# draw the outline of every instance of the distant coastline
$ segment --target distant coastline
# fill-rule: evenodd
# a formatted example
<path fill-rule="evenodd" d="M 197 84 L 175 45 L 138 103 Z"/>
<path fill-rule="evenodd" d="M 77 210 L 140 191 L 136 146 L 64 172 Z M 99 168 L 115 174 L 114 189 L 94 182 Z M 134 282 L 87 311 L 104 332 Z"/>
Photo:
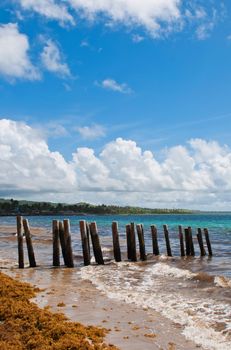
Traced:
<path fill-rule="evenodd" d="M 17 215 L 38 216 L 51 216 L 60 215 L 73 216 L 80 215 L 78 216 L 91 215 L 143 215 L 166 214 L 194 214 L 200 212 L 186 209 L 169 209 L 165 208 L 161 209 L 157 208 L 156 209 L 137 207 L 130 206 L 100 205 L 94 205 L 87 203 L 68 204 L 62 203 L 40 202 L 29 201 L 21 200 L 20 201 L 12 199 L 0 199 L 0 216 L 13 216 Z"/>

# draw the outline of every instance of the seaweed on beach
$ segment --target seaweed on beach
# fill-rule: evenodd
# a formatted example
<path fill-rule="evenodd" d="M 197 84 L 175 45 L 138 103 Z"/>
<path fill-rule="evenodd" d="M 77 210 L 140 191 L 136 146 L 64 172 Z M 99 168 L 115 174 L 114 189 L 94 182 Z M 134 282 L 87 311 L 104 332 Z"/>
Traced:
<path fill-rule="evenodd" d="M 69 321 L 63 314 L 50 312 L 48 309 L 41 309 L 34 303 L 29 300 L 37 294 L 38 290 L 26 283 L 22 283 L 0 273 L 0 349 L 3 350 L 91 350 L 116 350 L 117 348 L 112 345 L 105 345 L 104 338 L 107 332 L 106 329 L 90 326 L 86 327 L 76 322 Z"/>

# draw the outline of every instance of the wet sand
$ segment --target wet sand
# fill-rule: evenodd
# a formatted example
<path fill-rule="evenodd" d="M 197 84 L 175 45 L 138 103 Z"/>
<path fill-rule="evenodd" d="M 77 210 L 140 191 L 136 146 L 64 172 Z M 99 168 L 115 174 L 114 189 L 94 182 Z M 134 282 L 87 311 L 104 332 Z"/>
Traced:
<path fill-rule="evenodd" d="M 161 349 L 168 350 L 183 349 L 193 350 L 201 347 L 188 340 L 181 334 L 183 327 L 179 324 L 175 324 L 152 309 L 145 309 L 139 308 L 134 305 L 110 299 L 96 288 L 90 281 L 82 280 L 80 274 L 80 266 L 72 269 L 62 268 L 53 268 L 49 265 L 43 263 L 42 266 L 34 269 L 26 268 L 23 270 L 17 270 L 17 249 L 11 257 L 8 256 L 6 250 L 0 248 L 0 267 L 3 272 L 19 280 L 28 282 L 35 286 L 43 289 L 34 300 L 41 307 L 49 306 L 52 310 L 64 313 L 73 321 L 77 321 L 85 325 L 90 325 L 101 326 L 111 330 L 106 338 L 106 342 L 111 343 L 117 346 L 122 350 L 141 350 L 139 349 L 152 350 Z M 32 233 L 43 247 L 43 250 L 50 249 L 50 237 L 45 229 L 35 228 Z M 15 240 L 16 245 L 15 227 L 0 227 L 0 247 L 9 240 Z"/>

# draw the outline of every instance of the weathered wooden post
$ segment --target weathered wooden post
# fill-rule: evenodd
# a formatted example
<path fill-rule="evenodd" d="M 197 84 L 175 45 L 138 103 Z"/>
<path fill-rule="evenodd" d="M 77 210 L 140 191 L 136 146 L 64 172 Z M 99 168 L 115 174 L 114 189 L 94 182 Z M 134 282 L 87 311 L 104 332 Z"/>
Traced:
<path fill-rule="evenodd" d="M 206 254 L 204 247 L 203 240 L 202 232 L 201 228 L 198 228 L 197 239 L 198 239 L 198 243 L 200 248 L 201 256 L 205 256 Z"/>
<path fill-rule="evenodd" d="M 131 223 L 131 229 L 130 233 L 131 237 L 131 260 L 132 262 L 136 262 L 137 261 L 136 248 L 136 241 L 135 228 L 135 224 L 133 223 Z"/>
<path fill-rule="evenodd" d="M 144 232 L 143 227 L 140 223 L 139 225 L 136 225 L 137 233 L 139 242 L 140 258 L 142 261 L 146 261 L 147 259 L 147 257 L 145 247 Z"/>
<path fill-rule="evenodd" d="M 98 233 L 97 226 L 96 222 L 92 222 L 90 225 L 90 233 L 92 241 L 93 250 L 95 258 L 96 263 L 97 263 L 100 265 L 104 265 L 104 261 L 101 247 Z"/>
<path fill-rule="evenodd" d="M 86 266 L 90 265 L 90 260 L 89 247 L 87 235 L 87 227 L 86 222 L 87 221 L 83 220 L 79 222 L 81 236 L 82 244 L 82 248 L 84 261 L 84 265 Z"/>
<path fill-rule="evenodd" d="M 181 253 L 181 257 L 184 257 L 185 256 L 184 241 L 183 233 L 183 229 L 181 225 L 179 225 L 178 228 L 179 232 L 180 248 Z"/>
<path fill-rule="evenodd" d="M 24 254 L 23 245 L 23 241 L 22 218 L 21 216 L 17 216 L 17 232 L 18 250 L 18 264 L 20 269 L 24 268 Z"/>
<path fill-rule="evenodd" d="M 89 256 L 91 256 L 90 243 L 90 226 L 88 222 L 86 222 L 86 227 L 87 241 L 88 244 Z"/>
<path fill-rule="evenodd" d="M 185 239 L 186 251 L 186 255 L 189 256 L 190 256 L 191 249 L 190 248 L 189 233 L 189 232 L 188 228 L 186 228 L 184 229 L 185 233 Z"/>
<path fill-rule="evenodd" d="M 131 225 L 129 224 L 127 225 L 126 226 L 126 232 L 127 248 L 127 256 L 128 260 L 131 260 L 132 255 L 131 250 Z"/>
<path fill-rule="evenodd" d="M 112 229 L 113 245 L 114 257 L 116 262 L 121 262 L 121 253 L 119 239 L 118 226 L 118 222 L 113 222 L 112 225 Z"/>
<path fill-rule="evenodd" d="M 190 253 L 191 256 L 195 256 L 195 253 L 193 239 L 192 228 L 190 227 L 188 227 L 189 237 Z"/>
<path fill-rule="evenodd" d="M 210 256 L 214 255 L 213 254 L 210 241 L 208 229 L 206 228 L 204 228 L 204 233 L 205 237 L 208 250 L 208 255 Z"/>
<path fill-rule="evenodd" d="M 36 263 L 35 258 L 33 246 L 32 242 L 30 229 L 29 224 L 27 219 L 23 219 L 23 224 L 26 240 L 27 247 L 28 253 L 29 264 L 32 268 L 36 267 Z"/>
<path fill-rule="evenodd" d="M 171 257 L 172 255 L 171 247 L 169 238 L 169 234 L 168 227 L 167 225 L 163 225 L 165 238 L 167 251 L 167 255 Z"/>
<path fill-rule="evenodd" d="M 59 221 L 59 236 L 60 242 L 64 264 L 65 265 L 67 266 L 68 264 L 66 250 L 66 244 L 64 231 L 63 222 L 61 221 Z"/>
<path fill-rule="evenodd" d="M 57 220 L 53 220 L 52 224 L 52 228 L 53 246 L 53 266 L 57 267 L 60 266 L 60 255 L 59 232 L 59 221 Z"/>
<path fill-rule="evenodd" d="M 152 225 L 151 228 L 152 239 L 153 249 L 153 254 L 158 256 L 160 253 L 159 254 L 158 238 L 157 233 L 157 229 L 155 225 Z"/>
<path fill-rule="evenodd" d="M 72 268 L 74 267 L 73 253 L 72 248 L 71 240 L 70 225 L 70 221 L 68 219 L 64 219 L 66 220 L 63 220 L 64 229 L 64 233 L 66 248 L 67 266 L 67 267 Z"/>

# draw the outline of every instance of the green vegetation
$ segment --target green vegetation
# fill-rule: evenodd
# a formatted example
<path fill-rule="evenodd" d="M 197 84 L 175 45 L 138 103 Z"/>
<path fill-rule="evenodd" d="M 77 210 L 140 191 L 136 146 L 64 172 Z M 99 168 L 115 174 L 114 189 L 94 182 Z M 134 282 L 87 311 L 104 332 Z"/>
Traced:
<path fill-rule="evenodd" d="M 24 215 L 79 215 L 83 214 L 112 215 L 124 215 L 139 214 L 143 215 L 158 214 L 189 214 L 194 212 L 189 210 L 183 209 L 155 209 L 145 208 L 126 206 L 124 207 L 112 205 L 93 205 L 86 203 L 69 204 L 57 203 L 41 202 L 19 201 L 11 199 L 8 200 L 4 199 L 0 199 L 0 216 L 15 215 L 19 214 Z"/>

